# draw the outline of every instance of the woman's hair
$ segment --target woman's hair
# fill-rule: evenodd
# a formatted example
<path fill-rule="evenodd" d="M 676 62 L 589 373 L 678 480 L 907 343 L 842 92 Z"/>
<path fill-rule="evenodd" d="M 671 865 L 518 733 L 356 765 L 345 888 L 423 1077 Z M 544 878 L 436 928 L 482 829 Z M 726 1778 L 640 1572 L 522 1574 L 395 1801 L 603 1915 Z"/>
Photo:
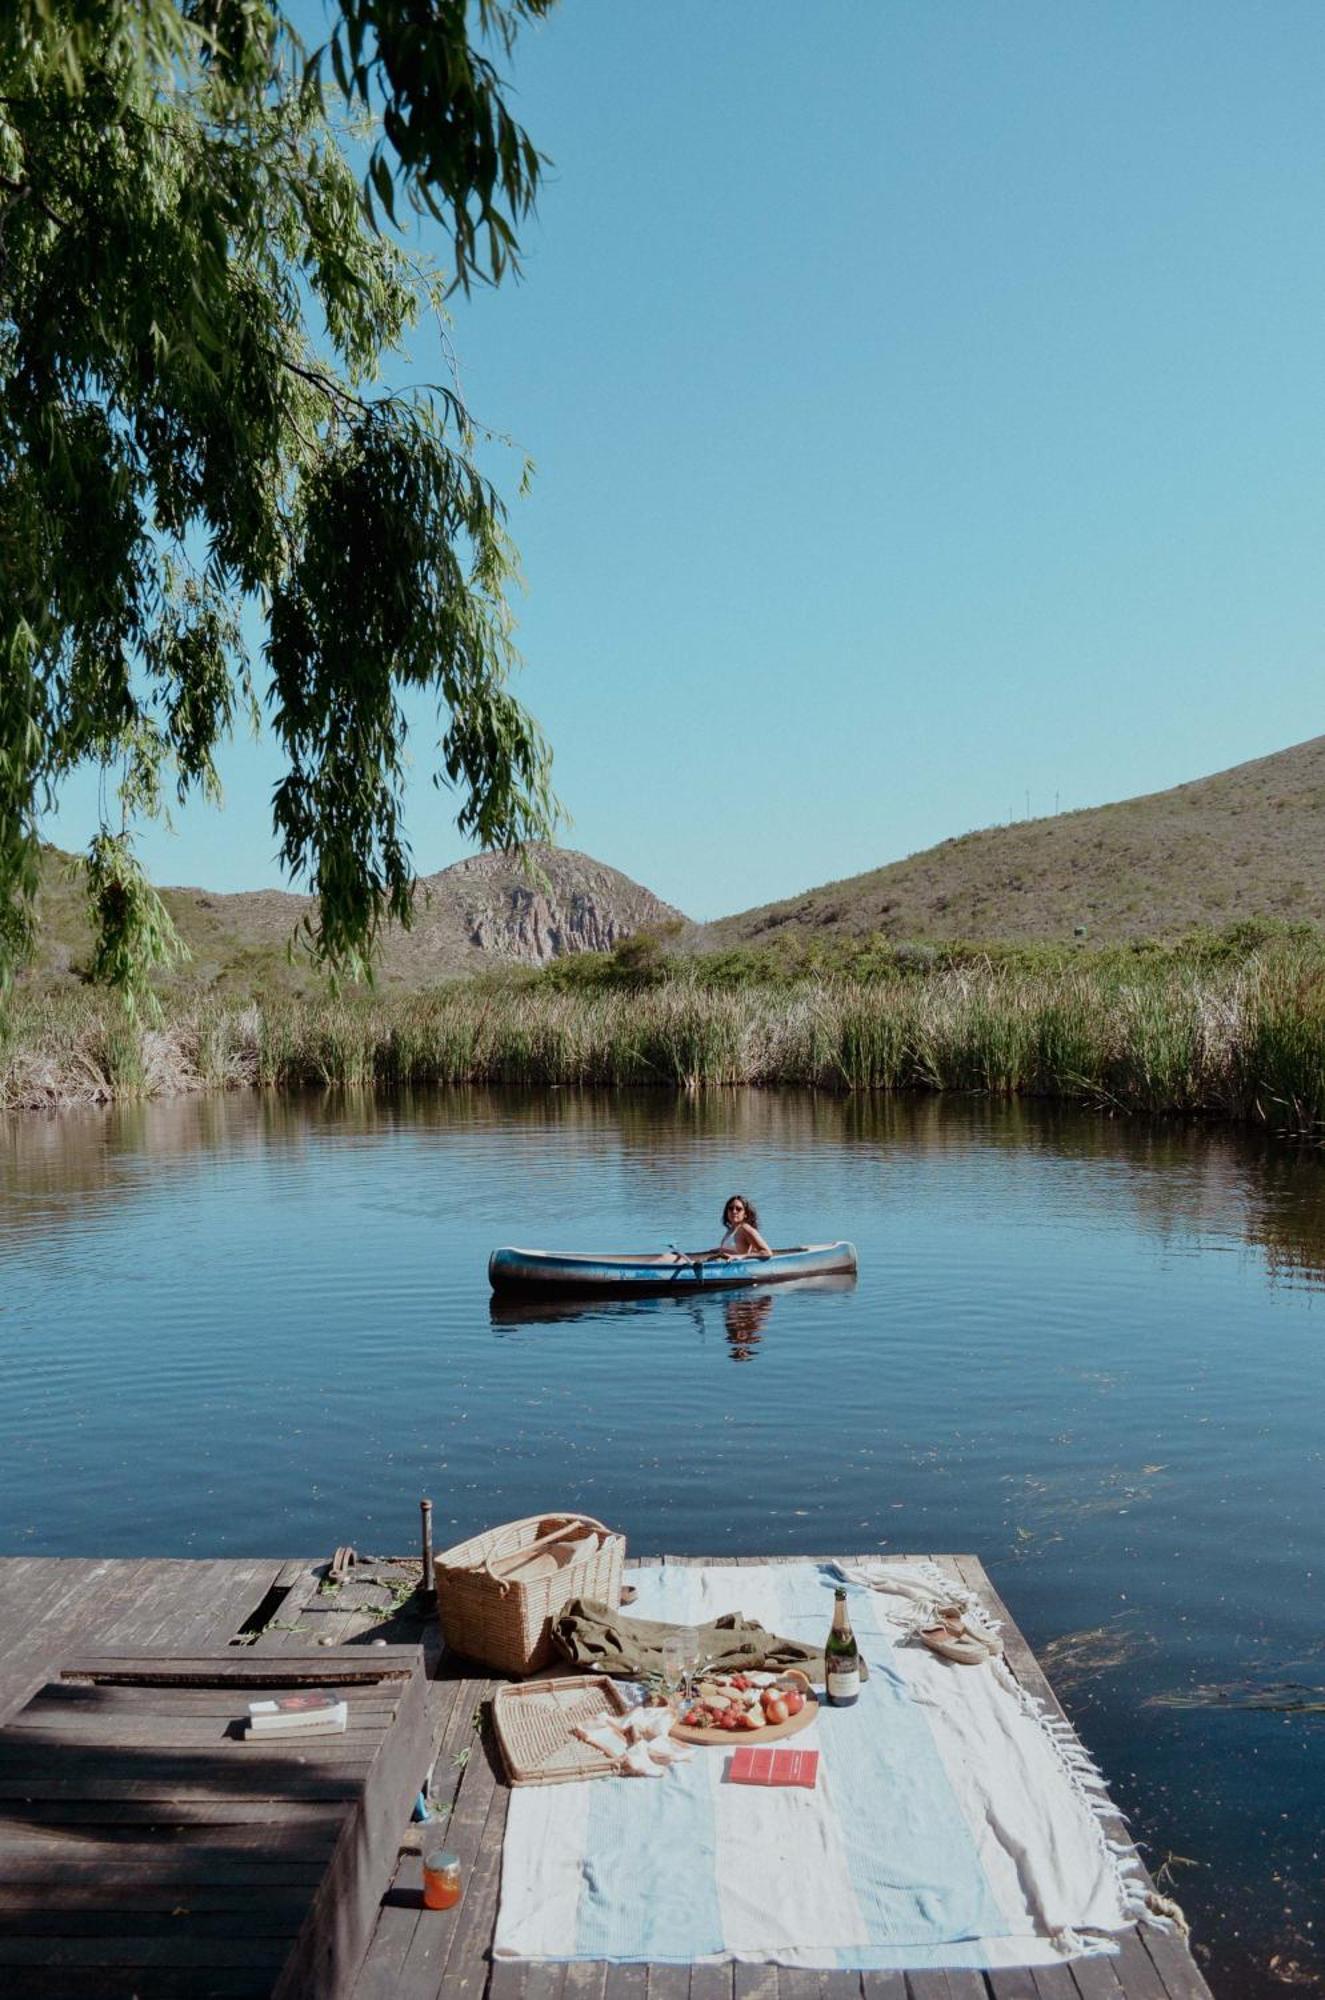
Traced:
<path fill-rule="evenodd" d="M 724 1226 L 729 1226 L 728 1217 L 732 1202 L 740 1202 L 744 1204 L 745 1214 L 744 1220 L 753 1227 L 758 1228 L 758 1215 L 754 1205 L 746 1195 L 736 1193 L 729 1196 L 723 1207 L 722 1218 Z"/>

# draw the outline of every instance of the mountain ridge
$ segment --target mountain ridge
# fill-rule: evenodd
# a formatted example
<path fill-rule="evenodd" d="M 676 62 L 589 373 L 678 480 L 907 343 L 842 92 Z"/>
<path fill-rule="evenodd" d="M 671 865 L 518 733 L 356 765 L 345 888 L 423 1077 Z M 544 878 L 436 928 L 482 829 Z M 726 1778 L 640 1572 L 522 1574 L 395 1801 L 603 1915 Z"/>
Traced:
<path fill-rule="evenodd" d="M 406 991 L 503 967 L 538 967 L 577 953 L 609 951 L 639 930 L 669 931 L 685 953 L 720 952 L 738 946 L 795 948 L 814 938 L 997 942 L 1161 940 L 1254 919 L 1325 926 L 1325 739 L 1324 735 L 1178 786 L 1105 805 L 961 834 L 884 866 L 708 923 L 694 924 L 644 886 L 591 856 L 563 847 L 531 849 L 532 870 L 510 855 L 475 854 L 420 880 L 414 928 L 385 930 L 376 973 L 380 986 Z M 194 956 L 169 985 L 230 991 L 310 989 L 321 977 L 306 960 L 287 961 L 287 943 L 314 902 L 283 889 L 218 893 L 195 887 L 170 887 L 159 892 Z M 91 957 L 91 931 L 73 860 L 49 851 L 43 873 L 37 961 L 25 978 L 61 982 L 78 978 Z"/>
<path fill-rule="evenodd" d="M 685 925 L 682 914 L 621 872 L 575 849 L 539 847 L 529 849 L 529 868 L 517 857 L 486 851 L 419 879 L 412 929 L 389 925 L 382 934 L 375 972 L 380 985 L 411 989 L 505 965 L 541 966 L 560 956 L 608 949 L 641 929 Z M 306 958 L 289 959 L 286 946 L 315 907 L 312 897 L 278 889 L 218 893 L 196 886 L 168 886 L 158 891 L 192 955 L 168 984 L 233 989 L 248 984 L 297 989 L 317 983 L 320 977 Z M 48 849 L 38 910 L 38 953 L 26 979 L 78 978 L 91 957 L 92 937 L 75 858 Z"/>

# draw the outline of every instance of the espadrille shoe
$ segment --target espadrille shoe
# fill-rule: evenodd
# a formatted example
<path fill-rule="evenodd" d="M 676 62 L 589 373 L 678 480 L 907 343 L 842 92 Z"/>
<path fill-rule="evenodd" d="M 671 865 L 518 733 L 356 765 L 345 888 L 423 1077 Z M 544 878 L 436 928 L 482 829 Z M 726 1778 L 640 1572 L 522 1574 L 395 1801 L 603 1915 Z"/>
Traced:
<path fill-rule="evenodd" d="M 1001 1657 L 1004 1650 L 1002 1641 L 992 1629 L 982 1624 L 975 1626 L 967 1623 L 967 1615 L 959 1606 L 945 1606 L 938 1609 L 937 1620 L 943 1624 L 953 1638 L 973 1642 L 983 1647 L 990 1657 Z"/>
<path fill-rule="evenodd" d="M 936 1654 L 954 1663 L 975 1665 L 985 1663 L 991 1656 L 983 1642 L 962 1628 L 955 1633 L 946 1622 L 942 1622 L 920 1629 L 917 1635 L 923 1644 Z"/>

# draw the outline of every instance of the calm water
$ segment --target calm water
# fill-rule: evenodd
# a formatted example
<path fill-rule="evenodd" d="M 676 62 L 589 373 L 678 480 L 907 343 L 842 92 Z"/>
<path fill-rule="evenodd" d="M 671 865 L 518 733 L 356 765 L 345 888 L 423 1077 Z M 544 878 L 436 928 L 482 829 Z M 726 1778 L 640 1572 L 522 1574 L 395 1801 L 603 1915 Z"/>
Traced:
<path fill-rule="evenodd" d="M 1235 1137 L 972 1104 L 878 1105 L 745 1093 L 699 1102 L 463 1092 L 368 1101 L 224 1099 L 0 1123 L 1 1551 L 197 1555 L 411 1549 L 420 1493 L 432 1493 L 443 1542 L 505 1517 L 571 1504 L 624 1527 L 636 1552 L 976 1551 L 1039 1651 L 1156 1868 L 1193 1915 L 1217 1989 L 1230 1996 L 1325 1990 L 1325 1715 L 1282 1704 L 1324 1699 L 1322 1397 L 1325 1380 L 1325 1165 Z M 753 1194 L 772 1242 L 850 1236 L 861 1253 L 856 1288 L 628 1304 L 533 1318 L 491 1308 L 484 1265 L 494 1242 L 623 1248 L 716 1242 L 721 1199 L 734 1187 Z"/>

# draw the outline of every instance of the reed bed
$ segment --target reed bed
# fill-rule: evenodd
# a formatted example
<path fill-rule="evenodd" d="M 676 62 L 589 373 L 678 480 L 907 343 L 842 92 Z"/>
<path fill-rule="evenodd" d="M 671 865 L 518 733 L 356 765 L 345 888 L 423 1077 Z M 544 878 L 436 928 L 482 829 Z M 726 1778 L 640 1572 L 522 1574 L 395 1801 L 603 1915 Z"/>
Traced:
<path fill-rule="evenodd" d="M 232 1005 L 208 1000 L 179 1003 L 156 1025 L 131 1024 L 109 996 L 12 994 L 0 1009 L 0 1107 L 15 1109 L 218 1089 L 478 1084 L 658 1087 L 692 1091 L 724 1086 L 794 1086 L 841 1092 L 926 1090 L 1033 1096 L 1134 1112 L 1210 1115 L 1315 1138 L 1325 1134 L 1325 954 L 1319 947 L 1279 946 L 1229 966 L 1110 961 L 1038 970 L 979 963 L 875 983 L 839 977 L 723 990 L 679 976 L 641 990 L 573 992 L 537 984 L 500 989 L 457 985 L 410 997 L 359 996 Z"/>

